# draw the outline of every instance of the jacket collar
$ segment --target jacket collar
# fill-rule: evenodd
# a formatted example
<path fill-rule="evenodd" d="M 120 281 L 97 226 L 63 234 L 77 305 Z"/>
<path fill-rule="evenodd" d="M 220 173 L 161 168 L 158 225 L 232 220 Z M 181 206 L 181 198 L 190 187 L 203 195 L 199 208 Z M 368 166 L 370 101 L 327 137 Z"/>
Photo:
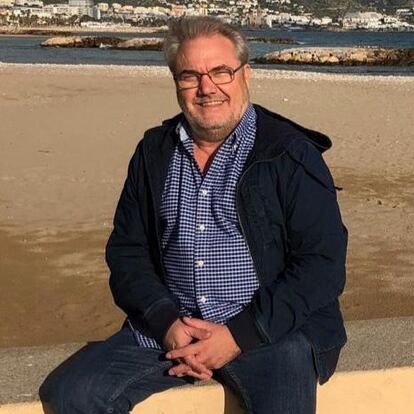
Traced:
<path fill-rule="evenodd" d="M 257 127 L 255 143 L 250 153 L 245 165 L 245 169 L 254 162 L 268 160 L 276 157 L 285 151 L 291 145 L 293 141 L 299 138 L 308 140 L 321 152 L 328 150 L 332 145 L 331 141 L 326 135 L 303 127 L 290 120 L 268 110 L 258 105 L 253 105 L 257 115 Z M 168 171 L 169 162 L 179 138 L 177 131 L 177 125 L 184 120 L 184 115 L 181 113 L 174 117 L 163 122 L 162 126 L 148 130 L 145 135 L 143 148 L 147 169 L 154 193 L 156 204 L 160 201 L 166 176 Z"/>
<path fill-rule="evenodd" d="M 301 137 L 311 142 L 321 153 L 331 148 L 332 144 L 331 140 L 325 135 L 319 132 L 308 129 L 278 114 L 274 113 L 259 105 L 254 104 L 257 115 L 257 130 L 255 144 L 247 161 L 248 166 L 255 161 L 260 161 L 276 157 L 286 150 L 290 146 L 292 141 Z"/>
<path fill-rule="evenodd" d="M 259 105 L 255 104 L 253 106 L 257 114 L 257 130 L 255 144 L 252 150 L 252 157 L 258 159 L 266 159 L 279 153 L 285 148 L 289 140 L 301 136 L 311 142 L 321 153 L 331 148 L 332 144 L 330 139 L 326 135 L 304 127 L 278 114 L 274 113 Z M 179 123 L 185 122 L 184 114 L 180 113 L 174 117 L 163 122 L 161 128 L 154 128 L 147 132 L 158 132 L 149 140 L 152 154 L 158 158 L 160 155 L 162 161 L 171 156 L 178 139 L 178 135 L 176 130 Z"/>

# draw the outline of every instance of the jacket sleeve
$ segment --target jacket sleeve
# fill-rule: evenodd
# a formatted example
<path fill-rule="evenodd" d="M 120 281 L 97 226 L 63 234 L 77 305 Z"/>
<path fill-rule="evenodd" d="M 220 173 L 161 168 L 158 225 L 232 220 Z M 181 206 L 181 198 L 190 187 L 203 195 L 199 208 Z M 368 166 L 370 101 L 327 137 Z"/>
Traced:
<path fill-rule="evenodd" d="M 310 144 L 305 142 L 285 154 L 278 177 L 287 177 L 281 184 L 283 201 L 288 250 L 285 268 L 273 282 L 258 289 L 248 307 L 229 321 L 227 325 L 241 349 L 245 351 L 267 343 L 274 343 L 287 334 L 303 326 L 312 313 L 333 302 L 342 292 L 345 282 L 345 261 L 347 241 L 347 232 L 342 222 L 332 178 L 320 153 Z"/>
<path fill-rule="evenodd" d="M 138 326 L 145 331 L 146 335 L 152 336 L 161 344 L 165 333 L 178 316 L 178 300 L 167 288 L 162 282 L 160 266 L 156 264 L 147 233 L 151 230 L 153 240 L 155 240 L 155 229 L 150 229 L 143 224 L 148 222 L 148 213 L 151 203 L 148 195 L 141 141 L 129 164 L 128 173 L 115 213 L 113 230 L 109 238 L 106 248 L 106 260 L 111 272 L 109 283 L 115 302 L 128 316 L 134 326 Z"/>

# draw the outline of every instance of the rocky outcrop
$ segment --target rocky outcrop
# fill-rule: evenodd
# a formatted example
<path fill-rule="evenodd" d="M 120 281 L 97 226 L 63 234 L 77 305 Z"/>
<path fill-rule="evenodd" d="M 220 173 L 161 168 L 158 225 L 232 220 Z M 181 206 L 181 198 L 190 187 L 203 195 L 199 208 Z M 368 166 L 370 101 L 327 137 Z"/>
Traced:
<path fill-rule="evenodd" d="M 163 40 L 158 38 L 133 38 L 121 42 L 117 45 L 116 49 L 131 50 L 144 50 L 161 51 L 163 44 Z"/>
<path fill-rule="evenodd" d="M 134 38 L 126 40 L 118 38 L 108 37 L 70 36 L 67 37 L 64 36 L 60 37 L 56 37 L 48 39 L 41 44 L 42 47 L 68 47 L 87 48 L 108 47 L 125 50 L 153 50 L 157 51 L 162 50 L 162 46 L 163 42 L 162 39 L 154 38 Z"/>
<path fill-rule="evenodd" d="M 280 38 L 262 37 L 249 37 L 246 39 L 250 42 L 259 43 L 264 43 L 283 44 L 297 44 L 299 43 L 294 40 L 289 38 Z"/>
<path fill-rule="evenodd" d="M 272 52 L 258 57 L 253 60 L 255 63 L 276 64 L 296 64 L 300 65 L 304 64 L 319 65 L 341 65 L 346 66 L 369 65 L 410 65 L 414 64 L 414 49 L 382 48 L 322 48 L 295 48 Z"/>
<path fill-rule="evenodd" d="M 122 39 L 109 37 L 100 37 L 78 36 L 60 36 L 48 39 L 40 44 L 43 47 L 70 47 L 87 48 L 102 47 L 102 45 L 109 46 L 115 46 L 119 43 L 123 41 Z"/>

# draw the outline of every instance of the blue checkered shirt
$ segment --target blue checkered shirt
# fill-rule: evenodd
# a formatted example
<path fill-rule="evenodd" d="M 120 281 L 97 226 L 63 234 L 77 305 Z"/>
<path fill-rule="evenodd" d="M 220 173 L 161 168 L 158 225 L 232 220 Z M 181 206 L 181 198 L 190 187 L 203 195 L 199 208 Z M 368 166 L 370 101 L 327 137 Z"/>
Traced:
<path fill-rule="evenodd" d="M 228 319 L 237 314 L 248 304 L 259 285 L 252 259 L 245 240 L 242 235 L 236 209 L 236 185 L 242 173 L 247 157 L 253 146 L 256 132 L 256 112 L 250 104 L 238 126 L 220 147 L 204 176 L 200 170 L 193 156 L 193 142 L 184 124 L 179 124 L 177 128 L 180 138 L 170 162 L 164 189 L 160 213 L 162 225 L 162 245 L 167 287 L 180 299 L 180 316 L 192 316 L 218 323 L 225 323 Z M 135 338 L 140 346 L 161 349 L 160 345 L 153 339 L 135 331 Z"/>

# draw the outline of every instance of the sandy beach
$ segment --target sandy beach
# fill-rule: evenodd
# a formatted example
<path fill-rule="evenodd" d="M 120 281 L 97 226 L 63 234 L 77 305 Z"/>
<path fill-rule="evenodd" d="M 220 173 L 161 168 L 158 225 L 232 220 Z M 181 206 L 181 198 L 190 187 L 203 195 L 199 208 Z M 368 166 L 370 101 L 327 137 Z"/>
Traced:
<path fill-rule="evenodd" d="M 166 68 L 144 67 L 27 65 L 0 64 L 0 319 L 0 347 L 89 341 L 105 338 L 120 326 L 124 315 L 113 305 L 108 286 L 108 275 L 103 254 L 117 200 L 125 178 L 128 161 L 144 131 L 178 112 L 173 84 Z M 330 136 L 334 147 L 326 153 L 325 158 L 334 176 L 344 221 L 350 232 L 347 287 L 341 299 L 345 318 L 349 320 L 414 315 L 414 170 L 414 135 L 413 130 L 414 78 L 355 76 L 257 70 L 252 83 L 252 101 Z"/>

